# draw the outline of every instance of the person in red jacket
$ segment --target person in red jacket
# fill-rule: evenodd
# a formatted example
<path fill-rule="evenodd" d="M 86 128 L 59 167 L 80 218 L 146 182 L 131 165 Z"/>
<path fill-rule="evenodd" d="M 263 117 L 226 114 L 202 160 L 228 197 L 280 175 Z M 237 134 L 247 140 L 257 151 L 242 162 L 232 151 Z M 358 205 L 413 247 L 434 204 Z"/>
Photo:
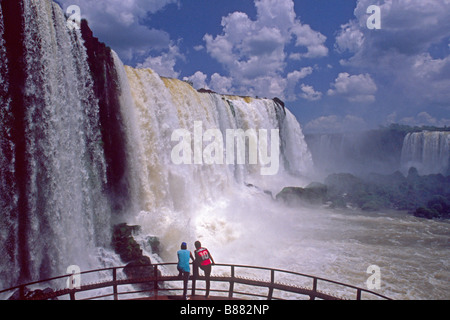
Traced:
<path fill-rule="evenodd" d="M 195 241 L 195 247 L 196 249 L 194 253 L 195 259 L 193 265 L 192 295 L 195 295 L 196 281 L 199 275 L 199 268 L 203 270 L 205 274 L 206 282 L 206 293 L 205 295 L 206 299 L 209 295 L 210 287 L 210 279 L 211 271 L 212 267 L 215 263 L 208 249 L 202 247 L 200 241 Z"/>

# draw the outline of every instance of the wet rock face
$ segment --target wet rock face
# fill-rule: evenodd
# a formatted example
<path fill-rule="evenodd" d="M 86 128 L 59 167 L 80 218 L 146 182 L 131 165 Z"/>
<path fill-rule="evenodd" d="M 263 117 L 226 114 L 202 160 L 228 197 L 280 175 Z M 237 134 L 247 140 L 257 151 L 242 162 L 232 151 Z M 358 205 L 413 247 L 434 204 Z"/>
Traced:
<path fill-rule="evenodd" d="M 112 246 L 118 255 L 119 254 L 122 260 L 126 265 L 123 270 L 126 276 L 130 279 L 138 279 L 147 278 L 154 275 L 154 271 L 151 260 L 148 256 L 143 255 L 143 251 L 132 235 L 140 231 L 140 226 L 130 226 L 124 223 L 113 226 Z M 148 283 L 141 283 L 137 286 L 142 290 L 152 290 L 154 287 L 154 282 Z M 158 269 L 158 273 L 160 276 L 160 272 Z"/>
<path fill-rule="evenodd" d="M 139 231 L 140 227 L 138 226 L 130 226 L 124 223 L 123 224 L 114 225 L 112 239 L 112 246 L 116 253 L 119 254 L 123 262 L 126 263 L 141 259 L 143 255 L 142 251 L 139 245 L 133 237 L 133 232 Z"/>
<path fill-rule="evenodd" d="M 124 137 L 126 136 L 120 111 L 120 104 L 119 97 L 121 91 L 111 49 L 101 42 L 94 36 L 86 20 L 81 20 L 81 31 L 87 54 L 88 62 L 93 80 L 93 87 L 95 95 L 98 100 L 100 121 L 103 147 L 107 166 L 108 190 L 111 205 L 115 213 L 119 213 L 123 211 L 129 203 L 129 192 L 125 180 L 127 157 Z"/>
<path fill-rule="evenodd" d="M 281 200 L 287 203 L 292 204 L 300 204 L 304 203 L 313 204 L 321 204 L 325 201 L 327 194 L 327 186 L 319 183 L 315 183 L 310 185 L 305 188 L 297 187 L 285 187 L 280 193 L 276 195 L 276 199 Z"/>

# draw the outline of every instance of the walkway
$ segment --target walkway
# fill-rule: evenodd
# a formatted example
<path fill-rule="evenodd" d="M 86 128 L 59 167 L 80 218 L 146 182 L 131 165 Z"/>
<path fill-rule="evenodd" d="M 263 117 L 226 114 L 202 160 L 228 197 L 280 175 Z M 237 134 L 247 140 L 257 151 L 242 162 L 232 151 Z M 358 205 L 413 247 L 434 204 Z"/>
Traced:
<path fill-rule="evenodd" d="M 126 277 L 123 271 L 124 266 L 86 271 L 76 274 L 67 275 L 25 284 L 0 291 L 1 297 L 9 293 L 8 297 L 14 293 L 21 299 L 39 300 L 61 298 L 74 300 L 81 299 L 91 300 L 98 299 L 128 300 L 132 299 L 159 300 L 178 300 L 182 291 L 182 279 L 176 275 L 176 263 L 163 263 L 146 266 L 138 266 L 141 277 Z M 227 264 L 215 264 L 211 277 L 211 295 L 210 300 L 253 299 L 279 300 L 312 299 L 334 300 L 341 299 L 390 299 L 376 292 L 331 280 L 290 271 L 263 267 Z M 205 276 L 200 276 L 197 280 L 197 290 L 201 294 L 205 290 L 198 286 L 204 284 Z M 94 283 L 84 283 L 85 279 L 105 279 Z M 193 300 L 205 299 L 200 295 L 192 297 Z M 45 290 L 29 289 L 34 287 L 43 288 L 50 288 Z M 27 289 L 35 291 L 30 295 Z M 126 286 L 127 290 L 118 290 Z M 142 297 L 131 297 L 137 294 Z M 100 294 L 98 289 L 102 289 Z"/>

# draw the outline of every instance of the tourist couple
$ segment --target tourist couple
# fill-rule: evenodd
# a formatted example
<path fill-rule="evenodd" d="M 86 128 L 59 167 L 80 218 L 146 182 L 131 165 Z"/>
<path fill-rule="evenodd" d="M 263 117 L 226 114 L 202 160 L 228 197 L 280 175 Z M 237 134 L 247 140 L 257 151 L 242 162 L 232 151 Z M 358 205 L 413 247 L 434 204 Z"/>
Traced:
<path fill-rule="evenodd" d="M 190 259 L 194 260 L 193 261 L 193 274 L 192 291 L 192 295 L 195 295 L 196 280 L 199 274 L 199 267 L 205 272 L 206 284 L 206 292 L 205 297 L 209 297 L 211 267 L 215 263 L 211 255 L 207 249 L 202 247 L 200 241 L 195 241 L 195 247 L 196 249 L 194 253 L 195 259 L 191 252 L 187 249 L 187 245 L 184 241 L 181 245 L 181 250 L 177 251 L 178 261 L 177 268 L 179 272 L 179 276 L 183 278 L 184 285 L 183 288 L 183 298 L 186 299 L 187 297 L 187 286 L 189 278 L 190 272 Z"/>

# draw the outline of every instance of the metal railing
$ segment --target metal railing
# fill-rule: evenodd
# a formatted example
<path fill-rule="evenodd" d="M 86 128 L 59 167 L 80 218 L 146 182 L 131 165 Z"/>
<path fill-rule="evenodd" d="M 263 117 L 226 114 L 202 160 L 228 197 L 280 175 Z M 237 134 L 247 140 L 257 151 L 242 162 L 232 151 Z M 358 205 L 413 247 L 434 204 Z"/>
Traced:
<path fill-rule="evenodd" d="M 0 291 L 0 295 L 13 294 L 20 300 L 42 300 L 53 299 L 64 296 L 71 300 L 78 300 L 109 299 L 118 300 L 130 294 L 141 294 L 144 299 L 158 299 L 163 292 L 165 296 L 171 293 L 184 290 L 173 285 L 173 283 L 183 283 L 182 278 L 170 272 L 171 267 L 174 271 L 177 263 L 162 263 L 145 266 L 135 266 L 139 268 L 148 268 L 145 275 L 141 277 L 128 277 L 123 275 L 119 276 L 120 271 L 126 266 L 98 269 L 31 282 Z M 298 295 L 311 299 L 337 300 L 342 299 L 391 299 L 381 294 L 362 288 L 323 278 L 286 270 L 253 266 L 230 264 L 214 264 L 213 273 L 210 278 L 211 284 L 216 283 L 223 284 L 218 288 L 211 288 L 210 292 L 226 299 L 296 299 Z M 76 287 L 60 289 L 52 289 L 61 285 L 61 280 L 66 284 L 72 281 L 74 277 L 98 274 L 92 278 L 105 278 L 105 273 L 109 274 L 108 278 L 98 282 L 81 284 Z M 112 292 L 88 294 L 89 290 L 108 288 Z M 51 289 L 45 290 L 33 288 L 33 295 L 26 291 L 32 286 L 46 287 Z M 119 286 L 133 285 L 133 290 L 119 291 Z M 330 285 L 341 288 L 333 293 L 328 292 Z M 252 277 L 244 277 L 236 272 L 241 269 L 245 269 L 244 275 L 249 275 Z M 262 272 L 263 279 L 254 279 L 254 274 Z M 275 292 L 283 294 L 288 298 L 276 297 Z M 217 269 L 227 269 L 230 271 L 217 273 Z M 205 280 L 205 276 L 200 276 L 195 280 L 200 281 Z M 310 283 L 299 287 L 301 281 Z M 201 288 L 195 289 L 199 291 L 205 291 Z M 341 295 L 351 295 L 346 298 Z M 246 286 L 247 290 L 241 288 Z M 319 282 L 321 286 L 319 291 Z"/>

